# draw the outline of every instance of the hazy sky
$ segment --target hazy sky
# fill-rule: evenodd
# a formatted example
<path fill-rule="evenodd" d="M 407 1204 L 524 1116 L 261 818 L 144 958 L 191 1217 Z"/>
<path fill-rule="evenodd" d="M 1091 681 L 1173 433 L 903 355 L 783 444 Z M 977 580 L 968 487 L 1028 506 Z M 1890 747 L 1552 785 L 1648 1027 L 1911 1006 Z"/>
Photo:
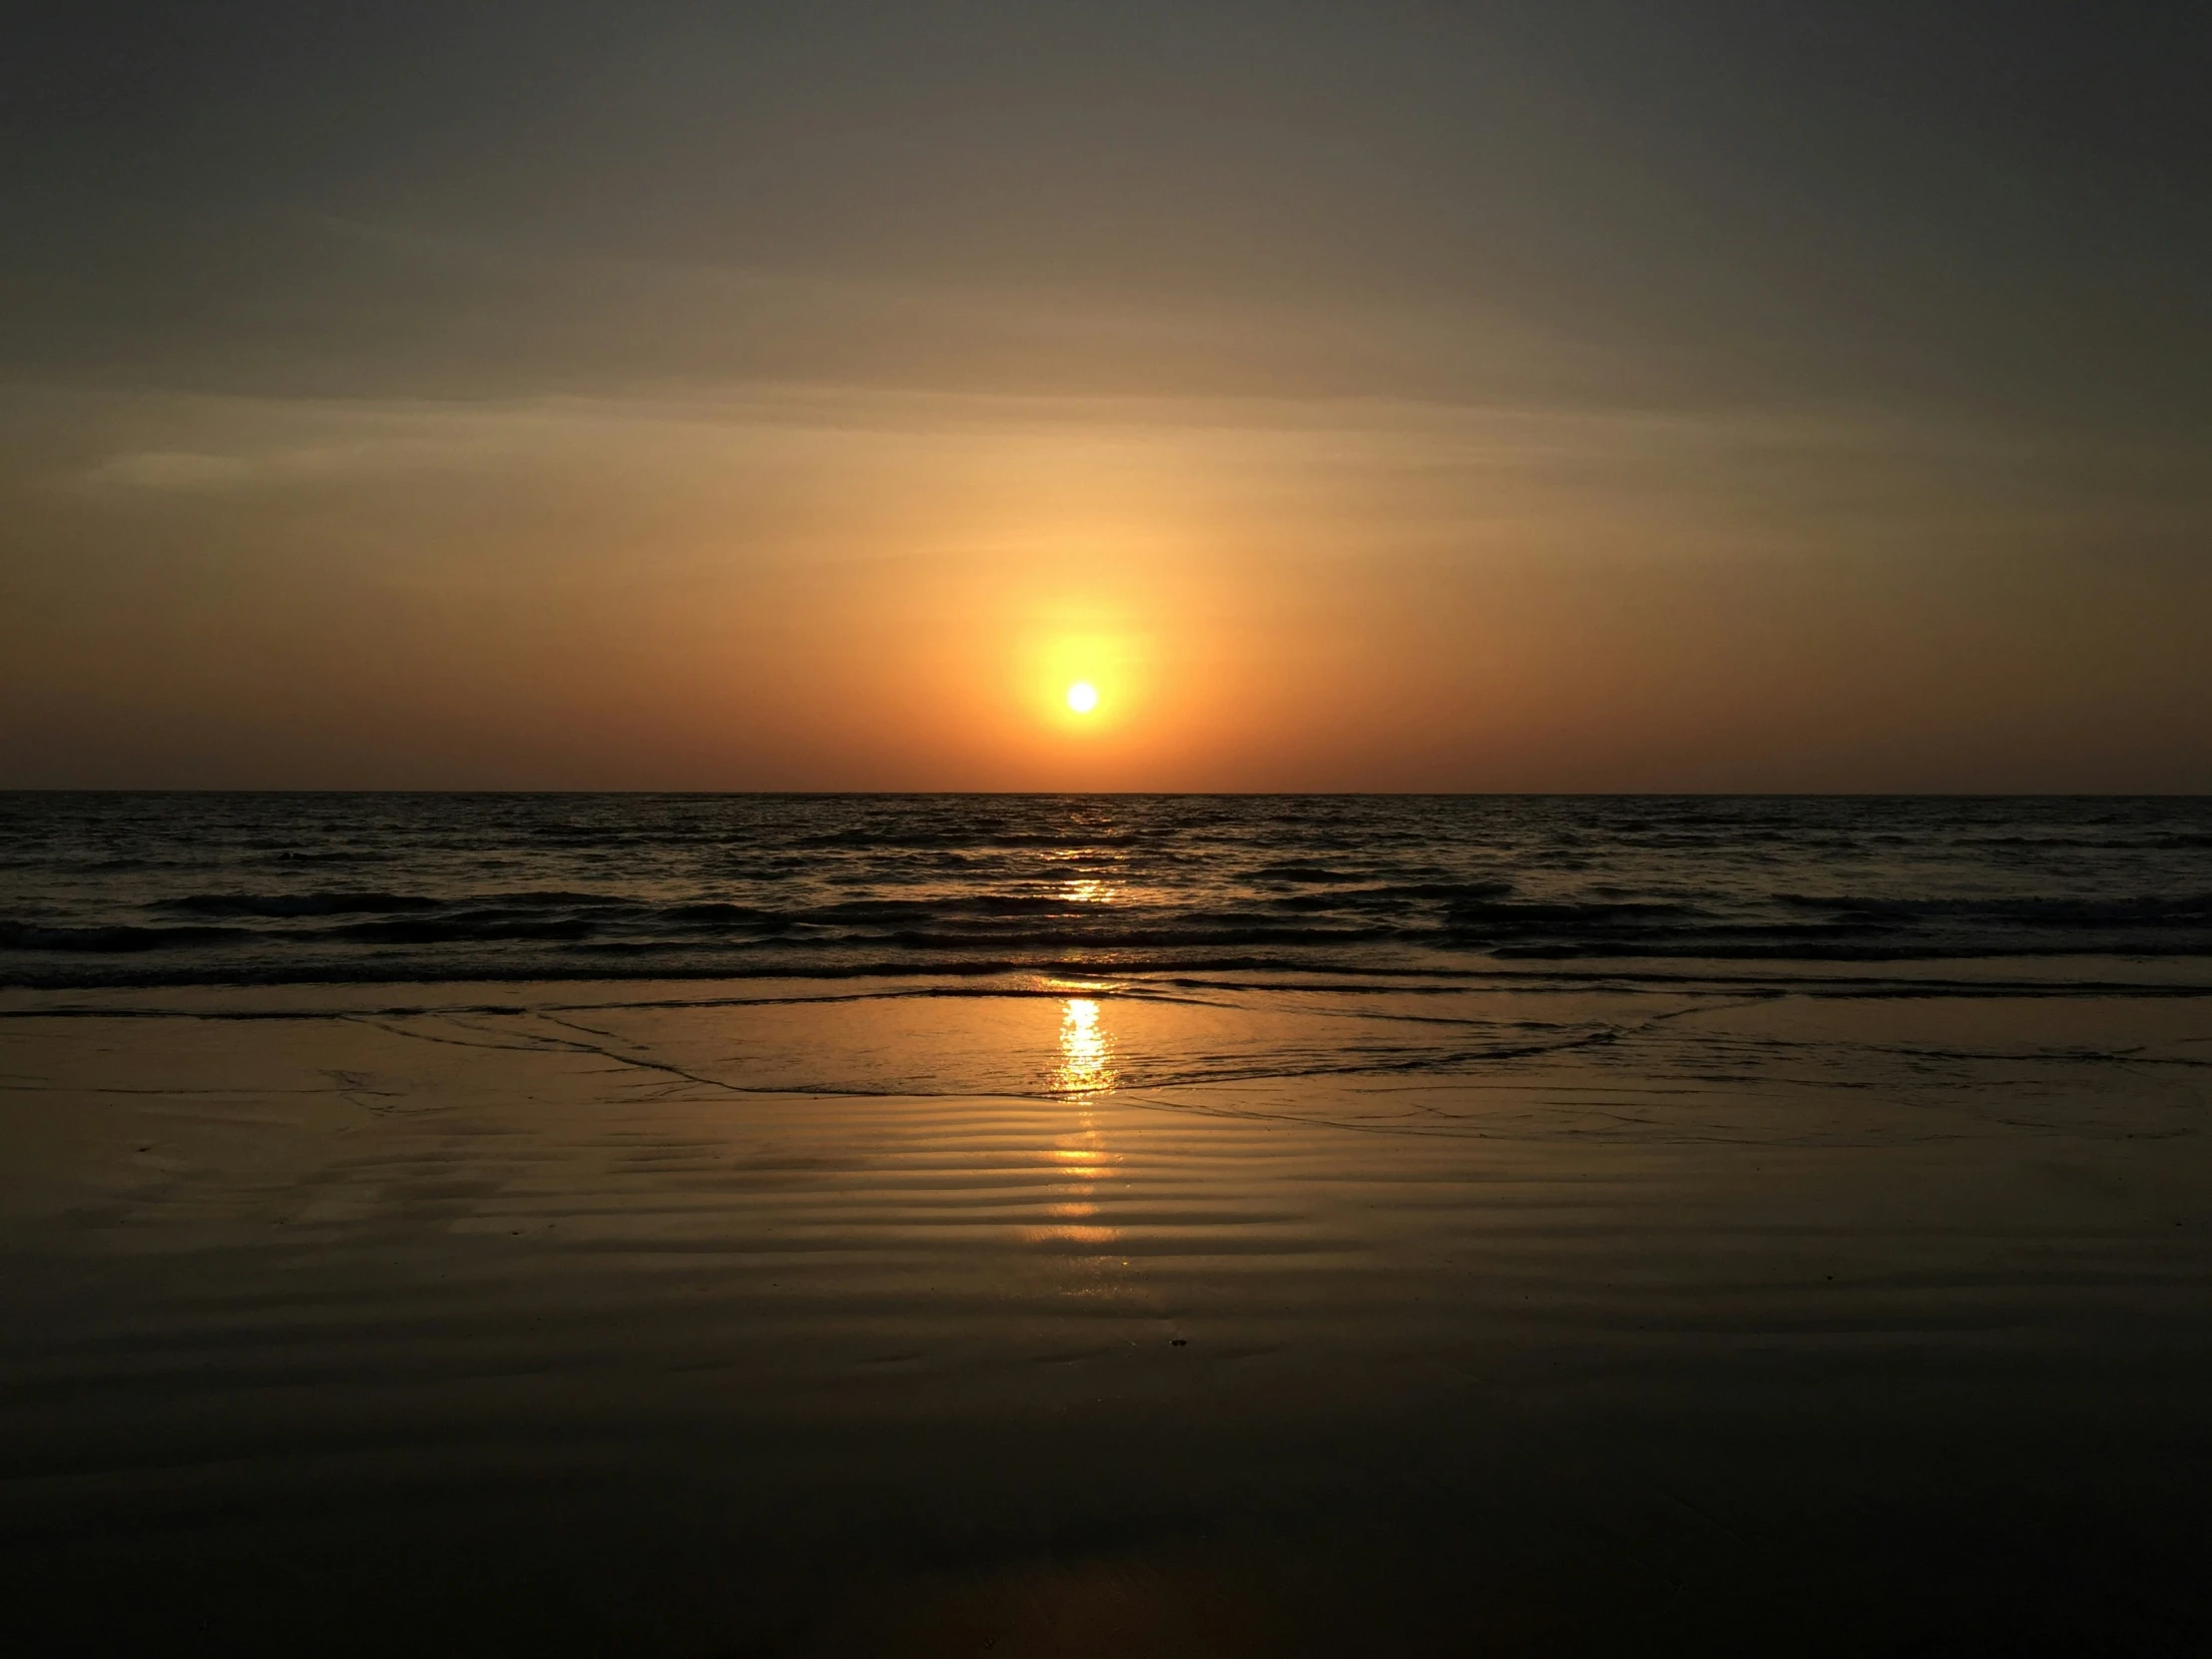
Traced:
<path fill-rule="evenodd" d="M 17 8 L 0 87 L 0 786 L 2212 790 L 2212 7 L 2017 3 L 1047 4 L 80 4 Z M 1089 718 L 1060 701 L 1079 677 L 1103 697 Z"/>

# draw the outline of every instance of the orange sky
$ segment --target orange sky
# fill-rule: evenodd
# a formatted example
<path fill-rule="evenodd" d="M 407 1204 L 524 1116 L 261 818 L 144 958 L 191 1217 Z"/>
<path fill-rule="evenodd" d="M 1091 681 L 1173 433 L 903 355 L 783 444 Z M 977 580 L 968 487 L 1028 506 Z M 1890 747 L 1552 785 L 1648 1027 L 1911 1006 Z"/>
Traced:
<path fill-rule="evenodd" d="M 0 171 L 13 229 L 0 254 L 0 785 L 775 789 L 2212 790 L 2212 417 L 2201 376 L 2205 196 L 2172 171 L 2204 109 L 2157 43 L 2064 29 L 1956 33 L 1915 8 L 1693 21 L 1603 1 L 1333 13 L 1250 6 L 916 10 L 825 3 L 546 14 L 527 35 L 463 2 L 390 32 L 273 7 L 255 28 L 145 48 L 55 23 L 37 41 L 36 174 Z M 2128 123 L 2020 99 L 2103 55 L 2127 69 Z M 1094 717 L 1066 713 L 1073 678 L 1100 688 Z"/>
<path fill-rule="evenodd" d="M 36 534 L 72 558 L 11 569 L 8 750 L 18 782 L 349 786 L 1069 789 L 2158 788 L 2205 782 L 2205 574 L 2186 558 L 2069 558 L 2024 458 L 1905 453 L 1923 435 L 1360 404 L 931 398 L 812 391 L 748 399 L 556 400 L 495 406 L 177 403 L 91 465 L 57 473 L 38 495 Z M 1072 717 L 1062 695 L 1079 678 L 1102 693 L 1094 716 Z M 2157 547 L 2156 503 L 2128 505 Z"/>

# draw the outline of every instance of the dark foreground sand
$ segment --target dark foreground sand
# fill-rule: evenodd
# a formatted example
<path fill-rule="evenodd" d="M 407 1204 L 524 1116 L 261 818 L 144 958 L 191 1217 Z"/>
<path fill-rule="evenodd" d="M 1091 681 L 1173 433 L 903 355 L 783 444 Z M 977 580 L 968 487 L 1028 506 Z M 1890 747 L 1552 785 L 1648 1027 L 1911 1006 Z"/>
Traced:
<path fill-rule="evenodd" d="M 18 997 L 0 1008 L 1 1646 L 10 1652 L 1188 1655 L 1590 1652 L 2204 1651 L 2212 1621 L 2202 1564 L 2212 1535 L 2212 1198 L 2204 1135 L 2212 1002 L 2195 996 L 1614 999 L 1528 991 L 1506 1012 L 1549 1039 L 1475 1065 L 1392 1061 L 1386 1020 L 1420 1024 L 1418 998 L 1374 1003 L 1375 1031 L 1289 991 L 1188 1005 L 1066 995 L 734 1004 L 685 987 L 573 986 Z"/>

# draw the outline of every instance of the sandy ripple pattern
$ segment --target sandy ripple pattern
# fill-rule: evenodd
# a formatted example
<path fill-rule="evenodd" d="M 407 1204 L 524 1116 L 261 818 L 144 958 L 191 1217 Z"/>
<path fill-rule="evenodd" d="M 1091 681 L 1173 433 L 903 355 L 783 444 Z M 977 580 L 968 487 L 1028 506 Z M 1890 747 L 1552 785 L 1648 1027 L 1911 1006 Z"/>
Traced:
<path fill-rule="evenodd" d="M 488 986 L 17 995 L 0 1012 L 7 1154 L 0 1485 L 14 1596 L 84 1595 L 87 1652 L 122 1636 L 255 1652 L 314 1637 L 326 1651 L 536 1652 L 1322 1652 L 1380 1631 L 1400 1651 L 1650 1651 L 1711 1638 L 1716 1607 L 1748 1643 L 1940 1545 L 1975 1592 L 2042 1626 L 2053 1560 L 2094 1576 L 2093 1617 L 2148 1644 L 2197 1629 L 2172 1562 L 2203 1535 L 2188 1457 L 2212 1361 L 2212 1211 L 2201 1136 L 2211 1055 L 2197 994 L 1851 996 L 1772 985 L 1315 988 L 1017 977 L 983 986 Z M 144 1595 L 98 1601 L 120 1562 Z"/>

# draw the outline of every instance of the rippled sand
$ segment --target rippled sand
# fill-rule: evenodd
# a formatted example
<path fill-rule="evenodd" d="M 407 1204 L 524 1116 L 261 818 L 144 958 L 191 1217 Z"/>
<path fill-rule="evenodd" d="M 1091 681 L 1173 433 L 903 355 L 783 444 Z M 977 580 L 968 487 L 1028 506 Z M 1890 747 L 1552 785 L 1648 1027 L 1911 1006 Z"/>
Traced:
<path fill-rule="evenodd" d="M 39 1651 L 1182 1654 L 1926 1650 L 2192 1651 L 2211 1629 L 2198 1564 L 2212 1531 L 2202 1407 L 2212 1376 L 2212 1199 L 2203 1140 L 2212 1002 L 2197 995 L 1765 995 L 1712 985 L 1221 989 L 1013 981 L 960 987 L 573 986 L 18 995 L 0 1008 L 6 1614 Z"/>

